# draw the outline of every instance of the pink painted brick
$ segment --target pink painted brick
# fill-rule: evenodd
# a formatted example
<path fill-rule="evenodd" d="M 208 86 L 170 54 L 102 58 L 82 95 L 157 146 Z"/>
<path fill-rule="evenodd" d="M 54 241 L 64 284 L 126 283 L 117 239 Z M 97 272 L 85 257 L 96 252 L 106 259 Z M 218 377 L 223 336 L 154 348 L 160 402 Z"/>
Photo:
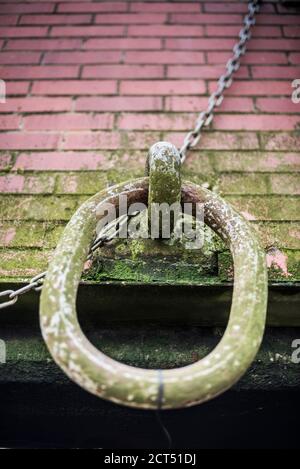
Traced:
<path fill-rule="evenodd" d="M 166 49 L 185 50 L 228 50 L 232 50 L 235 40 L 234 38 L 222 38 L 222 40 L 218 39 L 210 38 L 167 38 L 165 41 L 166 45 Z"/>
<path fill-rule="evenodd" d="M 47 112 L 62 111 L 71 111 L 72 102 L 71 98 L 60 98 L 28 97 L 25 98 L 11 98 L 7 99 L 5 104 L 1 104 L 0 109 L 0 113 L 12 112 L 21 113 Z"/>
<path fill-rule="evenodd" d="M 32 88 L 31 93 L 34 95 L 92 95 L 115 94 L 117 89 L 117 85 L 116 81 L 92 80 L 71 80 L 57 81 L 54 80 L 50 81 L 38 81 L 34 82 Z"/>
<path fill-rule="evenodd" d="M 295 25 L 293 26 L 286 26 L 283 28 L 285 36 L 295 38 L 299 38 L 300 36 L 300 27 L 299 25 Z"/>
<path fill-rule="evenodd" d="M 211 132 L 207 131 L 202 134 L 201 143 L 201 149 L 208 150 L 259 150 L 259 142 L 256 133 L 252 132 L 219 132 L 215 131 Z M 163 138 L 168 141 L 172 142 L 174 144 L 178 147 L 180 147 L 186 134 L 183 132 L 166 132 Z"/>
<path fill-rule="evenodd" d="M 47 152 L 23 153 L 18 156 L 14 168 L 14 170 L 22 169 L 32 171 L 32 170 L 41 171 L 66 171 L 70 170 L 72 171 L 91 170 L 102 169 L 105 164 L 107 165 L 107 159 L 103 155 L 96 152 L 88 152 Z"/>
<path fill-rule="evenodd" d="M 7 193 L 13 193 L 36 194 L 40 193 L 45 194 L 49 194 L 53 192 L 55 183 L 55 178 L 51 176 L 47 176 L 46 178 L 35 176 L 24 177 L 23 175 L 19 175 L 9 174 L 10 175 L 0 176 L 0 192 Z"/>
<path fill-rule="evenodd" d="M 295 130 L 296 126 L 300 124 L 300 116 L 286 116 L 283 118 L 279 115 L 238 115 L 238 119 L 236 115 L 216 115 L 213 124 L 214 129 L 231 130 L 243 130 L 266 131 L 277 131 L 281 130 L 290 131 Z"/>
<path fill-rule="evenodd" d="M 83 49 L 87 49 L 120 50 L 128 50 L 132 49 L 134 50 L 161 49 L 162 44 L 162 40 L 159 38 L 125 38 L 87 38 L 83 45 Z"/>
<path fill-rule="evenodd" d="M 277 24 L 281 25 L 288 24 L 288 25 L 293 24 L 297 24 L 299 23 L 299 19 L 297 15 L 275 15 L 261 14 L 257 15 L 257 19 L 256 24 L 260 24 L 258 25 L 265 24 Z"/>
<path fill-rule="evenodd" d="M 180 24 L 198 24 L 202 25 L 215 24 L 236 24 L 240 26 L 242 23 L 242 15 L 236 15 L 229 14 L 231 15 L 221 14 L 216 15 L 214 14 L 178 14 L 174 13 L 176 14 L 171 14 L 171 23 Z"/>
<path fill-rule="evenodd" d="M 118 128 L 126 130 L 152 130 L 156 131 L 163 130 L 189 130 L 193 126 L 195 118 L 194 114 L 175 115 L 159 114 L 124 114 L 119 117 L 118 124 Z"/>
<path fill-rule="evenodd" d="M 29 82 L 22 81 L 18 82 L 8 81 L 6 84 L 6 94 L 7 96 L 16 95 L 26 95 L 29 89 Z"/>
<path fill-rule="evenodd" d="M 23 14 L 28 13 L 52 13 L 55 8 L 55 4 L 52 2 L 42 3 L 37 1 L 34 3 L 14 3 L 10 2 L 4 3 L 0 3 L 0 13 L 19 13 Z"/>
<path fill-rule="evenodd" d="M 284 38 L 280 39 L 272 38 L 274 39 L 255 39 L 255 38 L 249 41 L 248 48 L 250 50 L 257 50 L 261 51 L 272 50 L 278 51 L 282 50 L 289 51 L 294 51 L 292 50 L 298 51 L 300 47 L 300 40 L 296 39 L 288 39 Z"/>
<path fill-rule="evenodd" d="M 244 96 L 242 95 L 255 96 L 285 95 L 291 96 L 291 82 L 271 81 L 252 81 L 243 81 L 233 82 L 232 86 L 226 91 L 226 95 Z M 209 93 L 216 91 L 216 83 L 209 83 Z"/>
<path fill-rule="evenodd" d="M 110 14 L 108 15 L 104 14 L 96 15 L 95 23 L 100 24 L 147 24 L 145 25 L 154 24 L 160 24 L 165 22 L 167 18 L 167 14 L 136 14 Z"/>
<path fill-rule="evenodd" d="M 98 12 L 123 12 L 127 11 L 127 6 L 128 8 L 127 2 L 114 2 L 113 5 L 109 2 L 97 2 L 93 3 L 91 1 L 87 2 L 82 2 L 60 3 L 58 7 L 58 13 L 64 12 L 69 13 L 77 12 L 81 13 Z"/>
<path fill-rule="evenodd" d="M 214 26 L 216 25 L 206 25 L 206 35 L 216 37 L 223 37 L 230 36 L 237 37 L 241 28 L 241 25 L 222 25 L 220 28 L 220 25 Z M 279 26 L 254 26 L 252 33 L 252 37 L 281 37 L 282 35 L 281 30 Z"/>
<path fill-rule="evenodd" d="M 79 67 L 77 66 L 17 66 L 6 66 L 4 67 L 0 67 L 0 76 L 4 79 L 37 79 L 66 78 L 77 78 L 79 74 Z"/>
<path fill-rule="evenodd" d="M 0 133 L 0 147 L 4 150 L 24 150 L 53 149 L 53 150 L 57 148 L 59 140 L 59 134 L 45 133 L 38 132 L 36 133 L 16 133 Z"/>
<path fill-rule="evenodd" d="M 222 66 L 215 65 L 205 66 L 200 65 L 192 66 L 193 65 L 185 66 L 179 65 L 173 66 L 168 66 L 167 73 L 168 78 L 193 78 L 197 79 L 198 77 L 211 79 L 218 78 L 224 73 L 224 65 Z M 249 77 L 249 72 L 247 67 L 241 66 L 235 75 L 235 78 L 245 78 Z"/>
<path fill-rule="evenodd" d="M 290 97 L 285 98 L 282 97 L 278 98 L 257 98 L 256 102 L 256 106 L 258 110 L 263 112 L 280 113 L 299 113 L 299 105 L 293 103 Z"/>
<path fill-rule="evenodd" d="M 165 102 L 165 108 L 167 111 L 180 112 L 199 112 L 200 109 L 204 109 L 208 103 L 208 98 L 203 96 L 203 98 L 196 96 L 188 97 L 172 96 L 170 97 L 166 97 Z M 220 107 L 216 109 L 216 112 L 253 112 L 253 102 L 251 98 L 230 97 L 228 96 L 222 103 Z"/>
<path fill-rule="evenodd" d="M 8 25 L 16 25 L 18 20 L 18 16 L 16 15 L 0 15 L 0 24 L 1 26 Z"/>
<path fill-rule="evenodd" d="M 45 54 L 44 61 L 45 64 L 84 64 L 119 63 L 121 59 L 121 53 L 118 51 L 78 51 L 70 52 L 72 51 L 65 52 L 59 51 L 61 52 L 48 52 Z"/>
<path fill-rule="evenodd" d="M 22 40 L 18 39 L 10 39 L 6 45 L 5 50 L 63 50 L 67 50 L 80 49 L 82 41 L 81 39 L 26 39 Z"/>
<path fill-rule="evenodd" d="M 83 78 L 94 78 L 109 79 L 113 78 L 134 79 L 144 78 L 148 79 L 153 78 L 163 78 L 164 74 L 163 66 L 159 65 L 150 65 L 146 66 L 132 65 L 101 65 L 97 66 L 84 66 L 82 74 Z"/>
<path fill-rule="evenodd" d="M 265 66 L 252 66 L 251 71 L 252 69 L 252 75 L 254 79 L 259 78 L 282 79 L 290 79 L 292 80 L 299 76 L 300 76 L 300 67 L 296 67 L 290 66 L 287 67 L 283 66 L 271 66 L 273 67 Z"/>
<path fill-rule="evenodd" d="M 55 131 L 66 130 L 82 130 L 113 129 L 113 114 L 100 114 L 94 115 L 84 114 L 61 114 L 35 115 L 24 117 L 24 130 L 51 130 Z"/>
<path fill-rule="evenodd" d="M 96 111 L 100 112 L 105 111 L 145 111 L 162 110 L 162 102 L 161 98 L 157 97 L 148 96 L 144 97 L 128 96 L 129 97 L 121 96 L 114 97 L 85 98 L 78 98 L 76 102 L 76 111 Z"/>
<path fill-rule="evenodd" d="M 175 64 L 179 63 L 196 64 L 204 64 L 204 56 L 203 52 L 187 51 L 170 51 L 162 50 L 160 51 L 130 51 L 126 53 L 125 59 L 125 63 L 141 63 L 148 64 L 152 63 L 163 64 Z"/>
<path fill-rule="evenodd" d="M 287 56 L 285 52 L 260 52 L 259 54 L 256 52 L 250 52 L 248 51 L 246 55 L 242 59 L 242 64 L 287 64 L 288 60 Z M 207 60 L 209 64 L 225 64 L 230 58 L 232 54 L 231 51 L 225 52 L 221 52 L 207 51 Z"/>
<path fill-rule="evenodd" d="M 77 150 L 100 149 L 118 149 L 121 147 L 121 143 L 120 134 L 115 132 L 79 132 L 69 133 L 64 136 L 63 147 L 66 150 Z"/>
<path fill-rule="evenodd" d="M 82 37 L 103 36 L 123 36 L 125 31 L 123 26 L 53 26 L 50 35 L 54 37 L 56 36 L 65 37 Z"/>
<path fill-rule="evenodd" d="M 91 23 L 92 15 L 62 15 L 54 14 L 52 15 L 25 15 L 21 17 L 19 24 L 26 25 L 32 25 L 36 24 L 41 25 L 47 24 L 52 25 L 63 24 L 61 25 L 78 24 L 87 24 Z"/>
<path fill-rule="evenodd" d="M 202 26 L 189 26 L 189 29 L 185 26 L 179 25 L 145 25 L 141 26 L 137 25 L 130 25 L 128 28 L 128 36 L 148 36 L 153 37 L 160 36 L 191 37 L 191 36 L 198 37 L 203 37 L 204 33 L 204 30 Z"/>
<path fill-rule="evenodd" d="M 289 59 L 292 64 L 295 64 L 300 65 L 300 52 L 298 53 L 292 53 L 289 55 Z"/>
<path fill-rule="evenodd" d="M 12 159 L 11 155 L 3 152 L 1 152 L 0 155 L 0 170 L 4 170 L 9 168 L 12 164 Z"/>
<path fill-rule="evenodd" d="M 39 64 L 41 56 L 41 53 L 37 52 L 11 52 L 7 51 L 9 52 L 0 52 L 0 64 L 14 64 L 12 65 L 19 64 Z"/>
<path fill-rule="evenodd" d="M 20 123 L 20 116 L 10 115 L 8 116 L 0 116 L 0 130 L 15 130 L 19 129 Z M 2 105 L 2 103 L 0 106 L 0 110 Z"/>
<path fill-rule="evenodd" d="M 150 81 L 132 81 L 122 81 L 120 87 L 120 94 L 141 95 L 163 95 L 178 94 L 183 95 L 205 93 L 205 84 L 203 80 L 194 81 L 186 80 L 171 80 L 157 81 L 157 80 L 149 82 Z"/>
<path fill-rule="evenodd" d="M 0 37 L 8 38 L 9 37 L 14 37 L 12 38 L 21 37 L 43 37 L 47 35 L 47 27 L 22 27 L 19 26 L 15 27 L 0 27 Z"/>
<path fill-rule="evenodd" d="M 177 3 L 173 2 L 172 3 L 164 2 L 156 3 L 158 2 L 150 3 L 144 2 L 136 3 L 132 2 L 130 6 L 132 12 L 143 12 L 141 13 L 150 12 L 163 12 L 167 13 L 180 12 L 184 13 L 189 12 L 196 13 L 200 11 L 200 5 L 192 2 L 181 3 Z"/>

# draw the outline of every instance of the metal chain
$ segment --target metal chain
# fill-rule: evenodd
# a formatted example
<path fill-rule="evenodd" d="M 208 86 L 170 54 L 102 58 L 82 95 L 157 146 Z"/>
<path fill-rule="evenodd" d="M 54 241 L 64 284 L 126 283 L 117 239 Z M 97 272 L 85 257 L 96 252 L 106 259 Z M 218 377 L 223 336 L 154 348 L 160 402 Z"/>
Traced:
<path fill-rule="evenodd" d="M 250 0 L 248 4 L 248 12 L 243 21 L 244 26 L 242 28 L 239 33 L 239 41 L 233 46 L 233 56 L 228 61 L 226 65 L 226 72 L 219 78 L 218 83 L 217 90 L 209 97 L 207 109 L 199 114 L 198 119 L 197 117 L 195 128 L 186 135 L 182 147 L 180 148 L 181 162 L 185 161 L 188 151 L 197 145 L 201 137 L 202 128 L 210 124 L 213 118 L 215 109 L 217 107 L 222 103 L 224 96 L 223 96 L 225 89 L 230 87 L 232 83 L 234 73 L 240 68 L 240 58 L 246 53 L 246 44 L 251 36 L 250 29 L 255 23 L 255 15 L 259 10 L 259 6 L 260 0 Z"/>
<path fill-rule="evenodd" d="M 92 259 L 94 252 L 99 248 L 107 244 L 113 240 L 120 232 L 124 226 L 127 226 L 127 224 L 131 219 L 140 213 L 136 211 L 131 214 L 125 214 L 106 225 L 96 238 L 92 244 L 88 255 L 87 260 Z M 0 304 L 0 309 L 2 309 L 11 306 L 16 303 L 19 297 L 20 296 L 32 290 L 36 291 L 40 291 L 42 289 L 43 283 L 47 273 L 46 271 L 39 274 L 32 278 L 28 284 L 21 288 L 16 290 L 6 290 L 0 293 L 0 297 L 7 297 L 7 301 Z"/>
<path fill-rule="evenodd" d="M 251 0 L 248 4 L 248 12 L 243 21 L 244 25 L 239 34 L 239 40 L 233 48 L 233 55 L 228 61 L 226 65 L 226 72 L 219 78 L 217 89 L 209 98 L 207 109 L 199 114 L 196 124 L 194 129 L 187 134 L 180 150 L 182 164 L 185 160 L 188 150 L 196 146 L 200 140 L 203 127 L 209 125 L 213 119 L 215 108 L 219 106 L 224 98 L 223 94 L 225 89 L 231 87 L 234 72 L 238 70 L 240 66 L 240 58 L 246 53 L 246 42 L 251 38 L 250 29 L 255 23 L 255 14 L 258 13 L 260 0 Z M 124 215 L 118 219 L 108 224 L 96 238 L 91 247 L 87 260 L 91 259 L 95 250 L 110 242 L 115 237 L 118 235 L 122 228 L 130 219 L 138 214 L 137 211 L 130 215 Z M 28 284 L 17 290 L 7 290 L 0 293 L 0 297 L 7 297 L 8 299 L 0 305 L 0 309 L 10 306 L 16 303 L 20 295 L 24 294 L 32 290 L 37 291 L 41 290 L 47 272 L 45 271 L 32 278 Z"/>

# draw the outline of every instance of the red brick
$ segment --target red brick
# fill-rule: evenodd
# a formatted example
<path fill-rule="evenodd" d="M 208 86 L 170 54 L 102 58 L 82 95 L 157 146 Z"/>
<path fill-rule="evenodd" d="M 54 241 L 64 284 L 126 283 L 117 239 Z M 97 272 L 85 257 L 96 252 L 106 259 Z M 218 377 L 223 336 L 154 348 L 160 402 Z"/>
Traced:
<path fill-rule="evenodd" d="M 134 129 L 135 130 L 152 130 L 156 131 L 163 130 L 189 130 L 194 124 L 195 119 L 195 115 L 193 114 L 172 115 L 168 114 L 124 114 L 119 117 L 118 124 L 118 128 L 128 130 Z"/>
<path fill-rule="evenodd" d="M 177 66 L 169 66 L 167 72 L 167 76 L 170 78 L 196 78 L 201 77 L 202 79 L 207 78 L 213 79 L 214 78 L 219 78 L 224 72 L 224 66 L 209 65 L 211 66 L 190 66 L 186 67 L 186 66 L 179 65 Z M 248 78 L 249 74 L 247 67 L 243 66 L 242 65 L 235 75 L 235 78 Z"/>
<path fill-rule="evenodd" d="M 300 75 L 300 67 L 296 67 L 288 66 L 289 67 L 281 66 L 271 66 L 273 67 L 265 66 L 252 66 L 251 71 L 252 69 L 252 75 L 254 79 L 259 78 L 282 79 L 294 79 Z"/>
<path fill-rule="evenodd" d="M 0 76 L 4 79 L 35 79 L 68 78 L 77 78 L 79 73 L 79 67 L 77 66 L 17 66 L 6 66 L 4 67 L 0 67 Z"/>
<path fill-rule="evenodd" d="M 247 51 L 247 53 L 242 59 L 242 64 L 288 64 L 287 54 L 283 52 L 259 52 L 261 53 Z M 232 57 L 232 52 L 221 52 L 207 51 L 207 60 L 209 64 L 224 64 Z"/>
<path fill-rule="evenodd" d="M 270 50 L 281 51 L 279 50 L 294 51 L 292 50 L 298 51 L 300 47 L 300 40 L 294 39 L 288 39 L 284 38 L 280 39 L 273 38 L 273 39 L 254 39 L 249 42 L 248 47 L 249 50 L 256 50 L 263 51 Z"/>
<path fill-rule="evenodd" d="M 247 11 L 247 3 L 242 3 L 242 4 L 234 2 L 235 3 L 231 3 L 223 2 L 224 3 L 205 2 L 204 5 L 204 11 L 208 12 L 219 13 L 227 12 L 236 13 L 246 13 Z M 264 12 L 274 12 L 274 6 L 269 4 L 264 4 L 262 5 L 261 6 L 261 11 Z"/>
<path fill-rule="evenodd" d="M 121 82 L 120 91 L 121 94 L 144 95 L 160 95 L 179 94 L 183 95 L 205 93 L 205 84 L 203 80 L 193 81 L 163 80 L 165 81 L 125 81 Z"/>
<path fill-rule="evenodd" d="M 1 131 L 6 130 L 16 130 L 19 128 L 20 122 L 20 117 L 16 116 L 10 116 L 12 115 L 8 116 L 0 116 L 0 129 Z M 0 105 L 0 109 L 1 111 L 1 107 L 3 104 Z"/>
<path fill-rule="evenodd" d="M 48 177 L 29 176 L 25 177 L 22 175 L 8 174 L 10 175 L 0 176 L 0 192 L 7 193 L 14 193 L 35 194 L 39 193 L 48 194 L 52 193 L 54 188 L 55 182 L 55 177 L 46 176 Z"/>
<path fill-rule="evenodd" d="M 9 37 L 42 37 L 47 35 L 47 27 L 22 27 L 18 26 L 16 27 L 0 27 L 0 37 L 8 38 Z"/>
<path fill-rule="evenodd" d="M 44 59 L 44 63 L 49 64 L 84 64 L 107 63 L 116 63 L 120 62 L 121 57 L 121 53 L 117 51 L 77 51 L 73 52 L 67 51 L 69 52 L 46 52 Z"/>
<path fill-rule="evenodd" d="M 189 97 L 171 96 L 173 97 L 166 97 L 165 106 L 166 111 L 184 112 L 198 112 L 203 109 L 208 105 L 208 98 L 195 96 Z M 216 112 L 253 112 L 253 102 L 251 98 L 237 98 L 228 96 L 222 103 L 220 107 L 216 109 Z"/>
<path fill-rule="evenodd" d="M 295 64 L 300 65 L 300 53 L 292 53 L 289 55 L 289 59 L 292 64 Z"/>
<path fill-rule="evenodd" d="M 280 113 L 299 113 L 299 105 L 293 103 L 290 97 L 286 98 L 281 97 L 279 98 L 258 98 L 256 101 L 256 106 L 258 110 L 263 112 Z"/>
<path fill-rule="evenodd" d="M 107 12 L 111 13 L 112 11 L 117 12 L 123 12 L 127 11 L 127 2 L 114 2 L 113 5 L 109 2 L 102 3 L 100 2 L 95 3 L 89 2 L 72 2 L 70 3 L 60 3 L 58 7 L 58 12 L 68 12 L 66 13 L 81 12 L 85 13 L 94 12 Z"/>
<path fill-rule="evenodd" d="M 127 96 L 129 97 L 121 96 L 114 97 L 84 98 L 79 98 L 76 102 L 76 111 L 96 111 L 100 112 L 105 111 L 141 111 L 162 110 L 162 102 L 161 98 L 157 97 L 151 97 L 149 96 L 145 97 Z"/>
<path fill-rule="evenodd" d="M 23 121 L 24 123 L 24 128 L 27 130 L 82 130 L 112 129 L 113 125 L 113 114 L 104 114 L 90 115 L 80 113 L 82 114 L 64 114 L 34 115 L 25 117 Z"/>
<path fill-rule="evenodd" d="M 37 112 L 70 111 L 71 109 L 72 102 L 71 98 L 55 98 L 33 97 L 27 97 L 25 98 L 11 98 L 7 99 L 6 103 L 0 105 L 0 113 L 9 112 L 16 112 L 21 113 L 25 112 L 29 113 L 33 112 Z"/>
<path fill-rule="evenodd" d="M 289 37 L 297 38 L 300 37 L 300 28 L 299 24 L 298 26 L 294 25 L 296 26 L 286 26 L 283 28 L 285 37 L 286 36 Z"/>
<path fill-rule="evenodd" d="M 200 148 L 204 150 L 254 150 L 259 149 L 259 144 L 258 139 L 256 133 L 252 132 L 219 132 L 215 131 L 211 132 L 207 131 L 202 134 L 201 143 L 199 143 L 199 148 L 196 148 L 198 152 Z M 166 141 L 170 141 L 171 142 L 178 147 L 180 147 L 186 134 L 185 132 L 174 132 L 170 133 L 165 133 L 163 137 Z"/>
<path fill-rule="evenodd" d="M 199 37 L 203 37 L 204 33 L 204 30 L 202 26 L 190 26 L 188 27 L 180 25 L 152 25 L 134 26 L 132 25 L 128 27 L 128 35 L 131 36 L 155 36 L 153 37 L 162 36 L 190 37 L 194 36 Z"/>
<path fill-rule="evenodd" d="M 59 134 L 45 133 L 38 132 L 36 133 L 19 133 L 15 132 L 13 133 L 0 133 L 0 147 L 4 150 L 35 150 L 56 149 L 58 145 L 59 139 Z"/>
<path fill-rule="evenodd" d="M 18 16 L 16 15 L 1 15 L 0 18 L 0 24 L 1 26 L 6 25 L 16 25 L 18 20 Z"/>
<path fill-rule="evenodd" d="M 101 14 L 96 16 L 95 23 L 100 24 L 148 24 L 146 25 L 153 24 L 160 24 L 165 22 L 168 16 L 164 14 L 111 14 L 107 15 L 105 14 Z"/>
<path fill-rule="evenodd" d="M 31 171 L 35 170 L 39 171 L 43 170 L 50 171 L 63 171 L 70 170 L 74 171 L 102 169 L 106 159 L 103 155 L 97 152 L 93 153 L 89 152 L 81 152 L 77 153 L 71 152 L 46 152 L 40 153 L 34 152 L 36 153 L 26 154 L 22 153 L 17 158 L 16 163 L 13 169 L 15 170 L 22 169 Z M 0 164 L 1 166 L 1 159 Z"/>
<path fill-rule="evenodd" d="M 269 81 L 252 81 L 234 81 L 232 85 L 226 92 L 226 94 L 231 95 L 240 95 L 259 96 L 286 95 L 291 96 L 291 82 Z M 215 91 L 216 87 L 216 83 L 209 83 L 209 93 Z"/>
<path fill-rule="evenodd" d="M 286 116 L 283 118 L 279 115 L 243 115 L 241 114 L 237 116 L 235 115 L 216 115 L 213 124 L 214 129 L 231 130 L 246 130 L 267 131 L 286 130 L 290 131 L 295 129 L 300 123 L 300 116 Z"/>
<path fill-rule="evenodd" d="M 240 26 L 242 23 L 242 15 L 235 15 L 229 14 L 231 15 L 221 14 L 216 15 L 214 14 L 171 14 L 171 23 L 186 24 L 198 24 L 202 25 L 213 24 L 236 24 Z"/>
<path fill-rule="evenodd" d="M 54 11 L 55 5 L 53 2 L 45 3 L 38 2 L 32 3 L 14 3 L 14 5 L 11 1 L 10 3 L 6 2 L 8 3 L 0 3 L 0 13 L 22 13 L 20 14 L 29 13 L 51 13 Z"/>
<path fill-rule="evenodd" d="M 241 28 L 240 25 L 233 26 L 221 25 L 223 26 L 217 25 L 218 26 L 210 25 L 206 25 L 206 32 L 207 36 L 219 37 L 223 37 L 230 36 L 237 37 Z M 281 37 L 281 30 L 279 26 L 255 26 L 252 31 L 252 37 Z"/>
<path fill-rule="evenodd" d="M 83 47 L 85 49 L 89 49 L 118 50 L 128 50 L 132 49 L 134 50 L 161 49 L 162 41 L 160 38 L 128 38 L 96 38 L 88 39 L 84 42 Z"/>
<path fill-rule="evenodd" d="M 166 49 L 185 50 L 232 50 L 235 42 L 235 38 L 228 38 L 220 40 L 221 39 L 207 38 L 166 38 Z"/>
<path fill-rule="evenodd" d="M 41 53 L 37 52 L 27 52 L 23 51 L 25 52 L 0 52 L 0 64 L 36 64 L 40 63 Z"/>
<path fill-rule="evenodd" d="M 13 50 L 70 50 L 77 49 L 81 47 L 82 39 L 34 39 L 18 40 L 10 39 L 4 49 Z"/>
<path fill-rule="evenodd" d="M 54 36 L 67 37 L 82 37 L 103 36 L 122 36 L 124 33 L 124 26 L 53 26 L 50 35 L 56 37 Z"/>
<path fill-rule="evenodd" d="M 32 88 L 31 93 L 34 95 L 92 95 L 115 94 L 117 88 L 116 81 L 109 81 L 99 80 L 95 81 L 89 80 L 73 80 L 55 81 L 38 81 L 34 82 Z"/>
<path fill-rule="evenodd" d="M 184 63 L 193 64 L 204 64 L 204 56 L 203 52 L 187 51 L 169 51 L 163 50 L 161 51 L 144 51 L 140 52 L 138 51 L 131 51 L 127 52 L 125 58 L 125 62 L 130 63 L 142 63 L 147 64 L 147 63 L 170 64 Z"/>
<path fill-rule="evenodd" d="M 37 24 L 41 25 L 46 24 L 52 25 L 59 24 L 65 25 L 72 24 L 87 24 L 91 23 L 92 15 L 62 15 L 54 14 L 52 15 L 26 15 L 21 17 L 19 24 L 26 25 L 32 25 Z"/>
<path fill-rule="evenodd" d="M 134 2 L 130 4 L 132 12 L 143 12 L 141 13 L 150 12 L 166 12 L 170 13 L 177 12 L 184 12 L 182 13 L 191 12 L 196 12 L 196 13 L 200 11 L 200 5 L 190 2 L 185 3 L 165 2 L 155 3 L 157 2 L 151 3 L 142 2 L 140 3 L 134 3 Z"/>
<path fill-rule="evenodd" d="M 27 94 L 29 87 L 29 82 L 12 82 L 10 81 L 6 83 L 6 94 L 7 96 L 16 95 L 23 95 Z"/>
<path fill-rule="evenodd" d="M 256 21 L 256 24 L 277 24 L 281 25 L 288 24 L 288 25 L 293 24 L 297 24 L 299 23 L 299 19 L 297 15 L 275 15 L 261 14 L 257 15 Z"/>
<path fill-rule="evenodd" d="M 120 134 L 113 132 L 89 132 L 69 133 L 65 135 L 63 144 L 63 148 L 69 150 L 76 150 L 99 149 L 119 149 L 121 146 Z"/>
<path fill-rule="evenodd" d="M 102 78 L 106 79 L 115 78 L 131 79 L 144 78 L 148 79 L 151 78 L 163 78 L 164 74 L 163 66 L 151 65 L 147 66 L 129 65 L 100 65 L 98 66 L 85 66 L 82 73 L 83 78 Z"/>

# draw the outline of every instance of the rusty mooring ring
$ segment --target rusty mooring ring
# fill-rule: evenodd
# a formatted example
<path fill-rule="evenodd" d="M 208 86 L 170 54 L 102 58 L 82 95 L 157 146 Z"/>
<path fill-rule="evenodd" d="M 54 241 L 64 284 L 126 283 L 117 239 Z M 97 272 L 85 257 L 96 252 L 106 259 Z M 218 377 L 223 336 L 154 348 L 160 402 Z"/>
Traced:
<path fill-rule="evenodd" d="M 120 363 L 108 357 L 92 345 L 83 334 L 77 318 L 76 301 L 78 287 L 83 267 L 96 226 L 95 210 L 99 203 L 113 203 L 118 208 L 119 195 L 127 195 L 129 203 L 140 202 L 147 203 L 148 195 L 148 178 L 141 178 L 98 193 L 82 205 L 72 217 L 65 230 L 50 264 L 43 288 L 40 303 L 40 319 L 43 336 L 54 359 L 70 378 L 89 392 L 111 401 L 128 406 L 151 409 L 164 408 L 179 408 L 194 405 L 208 400 L 220 394 L 232 386 L 245 372 L 253 361 L 262 340 L 265 325 L 267 298 L 267 280 L 265 255 L 249 225 L 230 205 L 215 194 L 192 183 L 182 183 L 182 202 L 203 203 L 205 222 L 225 240 L 229 242 L 234 262 L 234 288 L 229 322 L 222 340 L 208 356 L 193 364 L 180 368 L 164 370 L 153 370 L 137 368 Z"/>

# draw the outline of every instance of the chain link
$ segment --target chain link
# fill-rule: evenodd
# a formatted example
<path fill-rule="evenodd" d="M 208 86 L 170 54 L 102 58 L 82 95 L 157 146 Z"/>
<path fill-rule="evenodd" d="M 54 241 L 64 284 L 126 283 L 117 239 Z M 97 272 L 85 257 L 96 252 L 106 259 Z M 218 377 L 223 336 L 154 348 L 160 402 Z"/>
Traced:
<path fill-rule="evenodd" d="M 239 33 L 239 40 L 233 48 L 233 56 L 228 61 L 226 65 L 226 71 L 219 79 L 217 89 L 210 97 L 208 101 L 208 105 L 206 110 L 201 112 L 198 117 L 194 129 L 187 134 L 184 140 L 182 147 L 180 148 L 181 162 L 185 161 L 188 151 L 197 145 L 200 139 L 203 128 L 209 125 L 213 119 L 215 108 L 219 106 L 222 102 L 224 97 L 223 94 L 226 88 L 230 87 L 232 83 L 234 73 L 240 68 L 240 58 L 246 53 L 246 44 L 251 36 L 250 29 L 255 23 L 255 15 L 259 10 L 259 6 L 260 0 L 250 0 L 248 4 L 248 12 L 243 21 L 244 26 L 242 28 Z"/>
<path fill-rule="evenodd" d="M 223 94 L 226 88 L 231 87 L 233 75 L 240 67 L 240 58 L 246 53 L 246 42 L 251 38 L 250 29 L 255 23 L 255 14 L 258 13 L 260 0 L 251 0 L 248 4 L 248 12 L 243 21 L 244 25 L 240 31 L 239 36 L 239 40 L 233 48 L 233 55 L 228 61 L 226 65 L 226 72 L 219 78 L 217 89 L 209 98 L 207 109 L 199 114 L 194 129 L 187 134 L 180 150 L 182 164 L 185 160 L 188 150 L 196 146 L 200 140 L 203 127 L 208 126 L 213 119 L 215 108 L 221 105 L 224 97 Z M 93 257 L 93 253 L 99 248 L 113 240 L 120 232 L 124 226 L 131 218 L 136 216 L 140 212 L 134 212 L 132 215 L 126 214 L 106 225 L 94 241 L 91 247 L 87 260 L 89 260 Z M 0 293 L 0 298 L 7 297 L 7 301 L 0 304 L 0 309 L 10 306 L 16 303 L 20 295 L 22 295 L 32 290 L 37 291 L 41 290 L 47 272 L 43 272 L 32 278 L 28 284 L 17 290 L 7 290 Z"/>
<path fill-rule="evenodd" d="M 136 211 L 131 214 L 126 214 L 114 220 L 105 226 L 96 238 L 90 248 L 90 251 L 87 257 L 87 260 L 91 260 L 95 251 L 111 241 L 118 236 L 118 235 L 131 219 L 137 216 L 140 212 Z M 0 304 L 0 309 L 3 309 L 7 307 L 11 306 L 16 303 L 19 297 L 20 296 L 32 290 L 36 291 L 40 291 L 42 289 L 43 283 L 47 273 L 46 271 L 39 274 L 32 278 L 28 284 L 16 290 L 7 290 L 0 293 L 0 298 L 7 297 L 7 301 Z"/>

